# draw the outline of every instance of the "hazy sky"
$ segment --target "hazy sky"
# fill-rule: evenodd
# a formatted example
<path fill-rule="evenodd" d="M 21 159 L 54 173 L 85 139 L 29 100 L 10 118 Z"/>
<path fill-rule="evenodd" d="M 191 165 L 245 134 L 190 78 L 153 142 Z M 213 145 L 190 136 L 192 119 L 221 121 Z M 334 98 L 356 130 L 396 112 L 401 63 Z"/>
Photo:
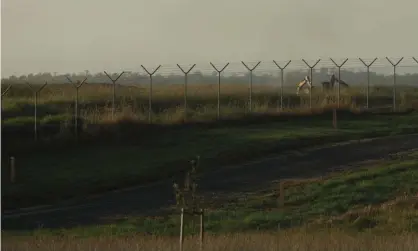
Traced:
<path fill-rule="evenodd" d="M 140 70 L 140 63 L 152 67 L 158 64 L 190 63 L 236 61 L 277 60 L 324 57 L 418 56 L 417 8 L 418 4 L 416 0 L 198 0 L 2 0 L 1 13 L 1 67 L 3 76 L 14 74 L 44 72 L 81 72 L 88 69 L 92 72 L 103 71 Z"/>

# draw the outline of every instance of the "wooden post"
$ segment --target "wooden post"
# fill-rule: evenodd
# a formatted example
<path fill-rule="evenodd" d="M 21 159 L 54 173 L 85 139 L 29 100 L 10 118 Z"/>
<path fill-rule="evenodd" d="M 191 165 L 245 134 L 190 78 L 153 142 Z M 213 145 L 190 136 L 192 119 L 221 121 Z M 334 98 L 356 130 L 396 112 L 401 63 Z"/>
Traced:
<path fill-rule="evenodd" d="M 284 206 L 284 199 L 285 183 L 287 181 L 283 180 L 281 181 L 280 182 L 280 192 L 279 190 L 280 196 L 280 205 L 282 209 Z"/>
<path fill-rule="evenodd" d="M 202 209 L 200 209 L 200 251 L 203 251 L 204 233 L 204 210 Z"/>
<path fill-rule="evenodd" d="M 15 163 L 15 157 L 10 157 L 10 179 L 11 183 L 15 183 L 16 176 Z"/>
<path fill-rule="evenodd" d="M 333 128 L 336 129 L 337 129 L 337 113 L 335 107 L 333 110 Z"/>
<path fill-rule="evenodd" d="M 180 233 L 179 246 L 179 250 L 181 251 L 183 250 L 184 234 L 184 208 L 181 209 L 180 224 Z"/>

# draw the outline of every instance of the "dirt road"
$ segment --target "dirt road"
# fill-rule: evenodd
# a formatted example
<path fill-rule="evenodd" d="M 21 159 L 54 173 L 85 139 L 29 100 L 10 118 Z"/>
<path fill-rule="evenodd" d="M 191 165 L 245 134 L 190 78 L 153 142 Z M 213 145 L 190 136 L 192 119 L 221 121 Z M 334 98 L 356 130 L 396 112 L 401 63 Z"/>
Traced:
<path fill-rule="evenodd" d="M 339 168 L 355 168 L 356 163 L 367 160 L 385 158 L 390 154 L 408 150 L 418 148 L 418 135 L 405 135 L 399 136 L 336 144 L 316 148 L 306 149 L 297 153 L 284 154 L 276 157 L 252 162 L 243 165 L 218 168 L 216 171 L 206 173 L 199 179 L 199 190 L 207 193 L 242 192 L 260 188 L 264 185 L 285 178 L 300 178 L 321 175 Z M 28 211 L 18 211 L 11 213 L 2 214 L 2 230 L 30 230 L 38 228 L 60 228 L 111 223 L 109 219 L 118 216 L 142 215 L 173 204 L 174 198 L 171 182 L 161 182 L 155 184 L 118 192 L 113 192 L 97 198 L 91 198 L 87 203 L 72 205 L 68 204 Z"/>

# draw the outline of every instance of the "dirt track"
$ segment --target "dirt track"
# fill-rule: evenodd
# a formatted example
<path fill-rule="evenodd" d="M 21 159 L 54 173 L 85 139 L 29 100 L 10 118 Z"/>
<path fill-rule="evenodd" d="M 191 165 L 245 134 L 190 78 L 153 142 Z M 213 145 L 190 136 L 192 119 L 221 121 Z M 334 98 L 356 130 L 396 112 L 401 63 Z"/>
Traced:
<path fill-rule="evenodd" d="M 313 149 L 307 149 L 297 154 L 290 154 L 262 160 L 234 167 L 216 168 L 220 171 L 208 172 L 199 179 L 199 191 L 210 193 L 250 191 L 283 178 L 300 178 L 321 175 L 339 168 L 355 168 L 356 163 L 367 160 L 384 158 L 391 154 L 412 149 L 418 147 L 418 135 L 405 135 L 343 144 L 336 144 Z M 119 216 L 141 215 L 174 204 L 174 196 L 171 182 L 162 182 L 157 184 L 120 192 L 110 193 L 102 197 L 90 199 L 87 203 L 75 205 L 64 205 L 27 212 L 23 211 L 10 214 L 2 214 L 2 230 L 29 230 L 41 227 L 46 228 L 61 228 L 106 223 L 110 223 L 109 218 Z"/>

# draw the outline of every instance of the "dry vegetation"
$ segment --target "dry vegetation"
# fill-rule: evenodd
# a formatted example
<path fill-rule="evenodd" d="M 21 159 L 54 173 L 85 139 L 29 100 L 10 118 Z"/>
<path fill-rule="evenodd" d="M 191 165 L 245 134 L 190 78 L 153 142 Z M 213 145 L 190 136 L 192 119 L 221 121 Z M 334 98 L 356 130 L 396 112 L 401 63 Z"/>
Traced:
<path fill-rule="evenodd" d="M 184 85 L 157 85 L 153 87 L 152 110 L 153 123 L 176 123 L 185 121 L 184 102 Z M 111 120 L 112 106 L 112 86 L 103 84 L 85 84 L 79 89 L 80 115 L 88 123 L 94 123 L 107 122 Z M 147 121 L 148 115 L 149 87 L 145 85 L 138 85 L 134 86 L 116 86 L 116 105 L 115 120 L 130 118 L 136 120 Z M 75 88 L 68 84 L 52 84 L 47 86 L 39 94 L 38 116 L 43 117 L 47 115 L 73 114 L 74 110 Z M 188 86 L 188 102 L 187 121 L 204 121 L 216 119 L 217 109 L 217 85 L 195 85 Z M 221 117 L 239 117 L 248 113 L 248 86 L 237 84 L 226 84 L 221 86 Z M 14 85 L 3 98 L 3 110 L 5 118 L 11 118 L 21 116 L 33 116 L 33 105 L 34 97 L 32 92 L 26 85 Z M 268 85 L 260 85 L 253 88 L 252 101 L 252 113 L 277 113 L 280 106 L 280 91 L 276 86 Z M 303 95 L 299 97 L 295 95 L 295 88 L 285 88 L 283 100 L 283 110 L 296 112 L 301 109 L 309 108 L 309 95 Z M 365 89 L 352 89 L 341 91 L 340 104 L 345 107 L 356 108 L 363 108 L 366 103 Z M 370 107 L 392 106 L 392 97 L 391 88 L 372 88 L 370 96 Z M 317 89 L 312 96 L 312 107 L 319 108 L 337 104 L 335 93 L 326 94 Z M 412 89 L 398 87 L 397 105 L 402 108 L 410 107 L 418 95 Z"/>
<path fill-rule="evenodd" d="M 281 250 L 290 251 L 314 251 L 318 250 L 347 251 L 367 250 L 374 251 L 410 251 L 418 249 L 418 194 L 418 187 L 415 181 L 417 176 L 418 152 L 414 150 L 394 155 L 391 161 L 377 160 L 366 164 L 359 169 L 330 174 L 319 179 L 309 179 L 302 182 L 295 182 L 286 190 L 287 204 L 286 209 L 276 209 L 279 213 L 266 206 L 278 198 L 274 194 L 258 191 L 248 197 L 246 202 L 236 209 L 241 221 L 251 227 L 245 231 L 210 232 L 205 236 L 204 250 L 211 251 Z M 98 226 L 101 230 L 97 231 L 87 228 L 75 230 L 69 229 L 51 233 L 40 230 L 29 235 L 3 234 L 2 250 L 18 251 L 47 250 L 61 251 L 78 250 L 126 250 L 163 251 L 178 250 L 178 221 L 177 224 L 152 225 L 160 231 L 168 227 L 175 228 L 177 232 L 174 236 L 166 236 L 157 233 L 152 235 L 134 228 L 131 232 L 124 232 L 125 223 L 120 223 L 110 226 Z M 307 217 L 304 225 L 295 227 L 278 229 L 277 218 L 280 213 L 283 220 L 303 215 Z M 184 251 L 199 250 L 198 237 L 190 234 L 185 238 Z M 238 212 L 241 208 L 263 205 L 263 213 L 254 211 L 247 215 Z M 235 229 L 226 226 L 232 223 L 231 219 L 217 219 L 217 224 L 223 225 L 228 229 Z M 340 211 L 338 216 L 324 216 L 334 210 Z M 266 221 L 273 222 L 274 228 L 266 229 Z M 208 221 L 208 229 L 215 223 Z M 262 228 L 255 232 L 255 226 Z M 342 205 L 348 208 L 341 211 Z M 392 197 L 398 193 L 403 195 Z"/>
<path fill-rule="evenodd" d="M 288 230 L 274 233 L 237 234 L 217 235 L 210 235 L 206 237 L 204 250 L 209 251 L 252 251 L 256 250 L 265 251 L 274 251 L 278 250 L 282 251 L 357 251 L 361 250 L 374 251 L 413 251 L 417 250 L 418 244 L 418 235 L 407 233 L 393 236 L 383 235 L 379 236 L 367 233 L 349 234 L 335 230 L 329 231 L 325 230 L 314 233 L 309 233 L 302 230 L 295 231 Z M 89 251 L 93 250 L 108 251 L 117 251 L 121 250 L 128 251 L 170 251 L 179 250 L 177 238 L 144 236 L 139 234 L 134 236 L 116 237 L 90 238 L 81 239 L 74 237 L 44 237 L 40 236 L 28 238 L 18 237 L 3 239 L 2 250 L 7 251 Z M 184 251 L 199 250 L 198 241 L 197 237 L 189 237 L 185 239 Z"/>
<path fill-rule="evenodd" d="M 322 218 L 303 228 L 299 228 L 262 233 L 208 234 L 205 239 L 205 251 L 216 250 L 259 250 L 312 251 L 319 250 L 352 251 L 356 250 L 403 251 L 418 250 L 418 235 L 405 227 L 410 219 L 416 217 L 415 198 L 405 203 L 414 208 L 400 211 L 394 210 L 398 204 L 406 204 L 401 200 L 387 201 L 371 211 L 366 207 L 349 210 L 339 216 Z M 2 239 L 2 250 L 17 250 L 21 251 L 32 250 L 102 250 L 148 250 L 178 250 L 178 239 L 174 237 L 147 236 L 143 234 L 133 233 L 120 236 L 105 235 L 98 237 L 81 237 L 70 232 L 62 235 L 45 235 L 41 233 L 28 236 L 11 235 L 4 232 Z M 112 87 L 108 85 L 86 85 L 80 88 L 80 113 L 87 124 L 106 123 L 111 121 L 111 107 Z M 183 103 L 183 86 L 155 86 L 153 96 L 153 122 L 168 124 L 184 122 L 185 118 Z M 56 116 L 60 122 L 73 114 L 75 90 L 72 86 L 50 85 L 43 90 L 39 98 L 38 114 L 42 122 Z M 148 86 L 123 87 L 117 86 L 116 121 L 129 119 L 144 122 L 148 117 Z M 216 85 L 191 85 L 189 89 L 187 119 L 197 121 L 209 121 L 216 120 Z M 33 115 L 33 95 L 27 87 L 13 87 L 7 95 L 2 99 L 3 105 L 2 119 L 12 125 Z M 240 118 L 248 113 L 247 101 L 248 91 L 246 86 L 226 85 L 222 87 L 221 111 L 224 116 Z M 277 113 L 279 99 L 277 87 L 259 86 L 254 88 L 253 100 L 254 106 L 253 111 L 257 113 Z M 351 90 L 342 94 L 341 102 L 342 106 L 355 110 L 365 106 L 365 90 Z M 284 100 L 285 112 L 305 111 L 309 104 L 309 97 L 296 97 L 293 89 L 287 91 Z M 392 104 L 391 89 L 385 90 L 374 90 L 371 99 L 371 107 L 389 106 Z M 412 90 L 399 90 L 398 104 L 400 108 L 408 108 L 416 106 L 417 94 Z M 321 93 L 312 95 L 313 106 L 318 109 L 335 105 L 336 101 L 335 96 L 326 96 Z M 378 233 L 363 228 L 362 224 L 368 224 L 369 217 L 383 219 L 387 219 L 382 230 Z M 187 237 L 185 243 L 185 251 L 198 249 L 198 242 L 196 237 Z M 362 231 L 348 231 L 338 230 L 337 224 L 348 223 L 356 229 L 359 224 Z M 365 196 L 363 190 L 346 190 L 346 197 L 340 199 L 344 204 L 349 201 L 354 192 Z M 317 200 L 318 207 L 311 209 L 320 211 L 324 208 L 330 208 L 327 200 Z M 303 200 L 314 200 L 321 194 L 322 190 L 304 196 Z M 388 234 L 387 230 L 396 225 L 400 220 L 402 224 L 395 233 Z M 250 133 L 242 133 L 231 141 L 241 145 L 243 136 Z M 117 175 L 113 169 L 107 173 L 113 183 Z M 50 189 L 51 185 L 47 181 L 38 194 L 43 194 L 46 189 Z M 86 162 L 85 166 L 97 165 L 97 159 Z M 390 125 L 382 125 L 382 131 L 394 127 L 392 121 Z M 386 179 L 379 184 L 390 187 L 391 182 Z M 167 156 L 172 156 L 173 149 L 167 149 Z M 197 143 L 193 147 L 185 146 L 184 149 L 197 149 Z M 30 181 L 39 187 L 39 180 Z M 28 191 L 37 192 L 32 185 Z M 216 145 L 228 144 L 220 140 Z M 255 218 L 263 223 L 266 218 Z M 328 228 L 330 221 L 334 224 L 332 228 Z M 27 160 L 33 166 L 36 161 Z M 210 145 L 205 141 L 199 145 Z M 351 124 L 347 130 L 354 130 Z M 408 120 L 404 118 L 404 124 L 408 124 Z M 107 170 L 101 167 L 102 174 Z M 68 192 L 74 189 L 69 185 Z M 266 145 L 265 141 L 260 140 L 261 144 Z M 152 167 L 157 171 L 159 166 Z M 237 147 L 231 143 L 231 148 Z M 231 135 L 232 131 L 224 134 Z M 127 162 L 123 166 L 130 166 Z M 218 156 L 219 152 L 212 155 Z M 80 176 L 80 171 L 75 172 Z"/>

